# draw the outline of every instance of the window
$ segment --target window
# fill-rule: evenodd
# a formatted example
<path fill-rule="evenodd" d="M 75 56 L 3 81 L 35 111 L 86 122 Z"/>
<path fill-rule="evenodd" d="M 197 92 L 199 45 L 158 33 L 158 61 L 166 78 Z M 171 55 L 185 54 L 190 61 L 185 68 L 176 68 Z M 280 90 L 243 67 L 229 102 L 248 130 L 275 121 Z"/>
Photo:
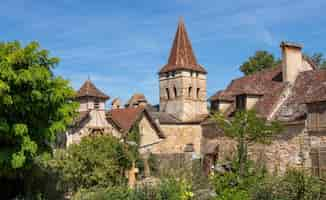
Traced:
<path fill-rule="evenodd" d="M 174 90 L 174 96 L 176 99 L 177 95 L 177 90 L 175 86 L 173 90 Z"/>
<path fill-rule="evenodd" d="M 196 95 L 197 99 L 201 98 L 200 97 L 200 88 L 197 88 Z"/>
<path fill-rule="evenodd" d="M 170 99 L 170 95 L 169 90 L 168 88 L 164 89 L 166 90 L 166 93 L 167 99 Z"/>
<path fill-rule="evenodd" d="M 193 71 L 191 71 L 190 74 L 191 78 L 193 75 Z"/>
<path fill-rule="evenodd" d="M 239 110 L 244 110 L 246 107 L 246 95 L 237 95 L 236 98 L 236 109 Z"/>
<path fill-rule="evenodd" d="M 316 103 L 312 104 L 308 104 L 308 111 L 307 126 L 309 131 L 322 131 L 326 130 L 326 103 Z"/>
<path fill-rule="evenodd" d="M 198 71 L 197 73 L 196 71 L 196 77 L 200 76 L 199 75 Z"/>
<path fill-rule="evenodd" d="M 188 89 L 188 96 L 191 97 L 192 97 L 192 89 L 191 85 Z"/>
<path fill-rule="evenodd" d="M 99 109 L 100 108 L 99 101 L 97 99 L 94 103 L 94 109 Z"/>
<path fill-rule="evenodd" d="M 311 149 L 310 154 L 311 162 L 311 166 L 312 174 L 321 178 L 326 178 L 326 147 L 322 146 L 319 147 Z"/>

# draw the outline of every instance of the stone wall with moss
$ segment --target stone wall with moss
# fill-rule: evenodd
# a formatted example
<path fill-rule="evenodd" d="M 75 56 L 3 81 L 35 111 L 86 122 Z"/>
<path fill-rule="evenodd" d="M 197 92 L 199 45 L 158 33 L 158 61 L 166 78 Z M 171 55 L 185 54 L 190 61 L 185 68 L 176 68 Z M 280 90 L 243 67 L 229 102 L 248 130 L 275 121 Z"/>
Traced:
<path fill-rule="evenodd" d="M 312 148 L 314 148 L 326 145 L 326 134 L 311 134 L 306 131 L 304 124 L 286 126 L 283 132 L 276 136 L 269 145 L 256 144 L 249 147 L 249 154 L 250 158 L 267 167 L 267 169 L 271 172 L 283 173 L 289 167 L 300 167 L 311 168 L 311 163 L 310 152 Z M 232 156 L 236 154 L 236 141 L 225 136 L 212 125 L 203 125 L 203 135 L 201 145 L 201 151 L 203 155 L 211 153 L 216 148 L 219 160 L 229 160 Z"/>

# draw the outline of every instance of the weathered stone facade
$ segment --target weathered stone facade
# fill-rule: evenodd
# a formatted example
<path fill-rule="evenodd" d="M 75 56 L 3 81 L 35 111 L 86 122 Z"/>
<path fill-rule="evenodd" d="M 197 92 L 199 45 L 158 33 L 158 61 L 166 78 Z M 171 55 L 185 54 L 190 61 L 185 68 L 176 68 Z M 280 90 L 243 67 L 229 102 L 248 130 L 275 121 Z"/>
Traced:
<path fill-rule="evenodd" d="M 193 125 L 185 125 L 177 124 L 173 125 L 161 125 L 161 129 L 162 129 L 166 137 L 166 139 L 162 140 L 160 144 L 159 144 L 153 149 L 153 153 L 160 154 L 160 153 L 165 154 L 183 153 L 185 151 L 185 147 L 188 145 L 192 145 L 195 153 L 200 155 L 200 150 L 201 136 L 202 130 L 200 125 L 199 124 Z"/>
<path fill-rule="evenodd" d="M 160 111 L 172 114 L 179 119 L 183 121 L 192 120 L 198 115 L 203 114 L 207 114 L 206 89 L 206 75 L 201 73 L 188 71 L 179 71 L 160 75 Z"/>

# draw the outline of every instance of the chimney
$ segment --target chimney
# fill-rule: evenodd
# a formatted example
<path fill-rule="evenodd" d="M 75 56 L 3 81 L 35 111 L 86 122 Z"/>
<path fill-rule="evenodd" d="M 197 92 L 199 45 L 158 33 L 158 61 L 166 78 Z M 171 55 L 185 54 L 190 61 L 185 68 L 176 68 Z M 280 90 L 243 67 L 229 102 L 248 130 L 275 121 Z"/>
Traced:
<path fill-rule="evenodd" d="M 282 67 L 283 81 L 288 82 L 292 84 L 295 82 L 296 78 L 301 71 L 303 71 L 302 68 L 303 61 L 302 54 L 301 49 L 302 51 L 302 45 L 294 43 L 288 42 L 281 42 L 280 46 L 282 50 Z"/>

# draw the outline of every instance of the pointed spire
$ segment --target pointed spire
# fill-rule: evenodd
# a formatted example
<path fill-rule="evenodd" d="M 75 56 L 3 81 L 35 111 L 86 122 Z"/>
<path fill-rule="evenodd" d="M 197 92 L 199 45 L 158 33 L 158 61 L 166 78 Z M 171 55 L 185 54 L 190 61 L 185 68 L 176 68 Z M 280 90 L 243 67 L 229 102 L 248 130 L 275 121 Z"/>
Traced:
<path fill-rule="evenodd" d="M 84 97 L 95 97 L 107 100 L 107 99 L 111 98 L 105 94 L 97 88 L 96 87 L 90 80 L 89 78 L 88 78 L 77 92 L 77 98 Z"/>
<path fill-rule="evenodd" d="M 168 64 L 163 67 L 160 71 L 160 73 L 164 73 L 181 69 L 191 70 L 206 73 L 206 71 L 203 67 L 198 64 L 194 53 L 192 47 L 190 40 L 189 40 L 187 32 L 185 26 L 183 17 L 180 17 L 179 20 L 178 26 L 170 54 L 168 61 Z"/>

